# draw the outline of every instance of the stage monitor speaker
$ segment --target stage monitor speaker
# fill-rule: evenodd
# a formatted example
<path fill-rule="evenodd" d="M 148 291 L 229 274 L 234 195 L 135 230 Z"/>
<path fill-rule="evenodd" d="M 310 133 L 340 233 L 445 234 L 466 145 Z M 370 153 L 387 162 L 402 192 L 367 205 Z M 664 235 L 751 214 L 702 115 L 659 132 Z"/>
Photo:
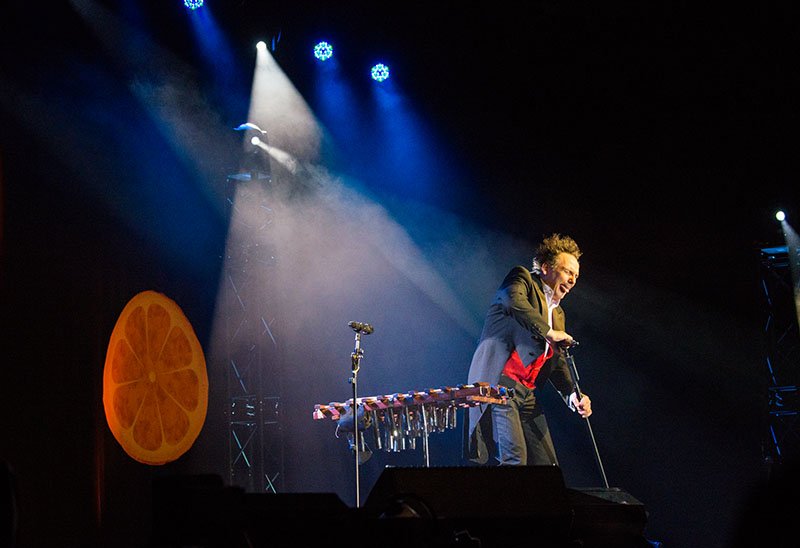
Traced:
<path fill-rule="evenodd" d="M 567 489 L 568 495 L 572 507 L 574 519 L 570 536 L 583 547 L 604 547 L 608 546 L 627 547 L 652 546 L 645 538 L 644 533 L 648 518 L 646 509 L 642 503 L 629 494 L 617 488 L 587 488 L 583 489 Z"/>
<path fill-rule="evenodd" d="M 386 467 L 370 491 L 363 508 L 379 536 L 401 542 L 423 542 L 423 545 L 498 546 L 506 547 L 527 546 L 536 538 L 537 546 L 568 546 L 572 514 L 561 470 L 556 466 L 467 466 L 463 467 Z"/>
<path fill-rule="evenodd" d="M 161 477 L 153 482 L 154 525 L 149 548 L 173 548 L 194 546 L 200 548 L 272 548 L 318 546 L 324 543 L 343 544 L 352 539 L 357 527 L 355 512 L 334 493 L 247 493 L 241 487 L 224 485 L 220 476 L 214 474 Z"/>

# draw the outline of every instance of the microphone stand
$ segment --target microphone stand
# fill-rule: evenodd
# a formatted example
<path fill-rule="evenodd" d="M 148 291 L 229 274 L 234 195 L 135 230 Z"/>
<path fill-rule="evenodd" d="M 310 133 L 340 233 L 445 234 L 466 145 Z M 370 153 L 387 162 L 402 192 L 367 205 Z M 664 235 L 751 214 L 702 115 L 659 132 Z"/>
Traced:
<path fill-rule="evenodd" d="M 563 347 L 564 352 L 572 374 L 574 382 L 574 390 L 579 401 L 582 397 L 582 393 L 579 386 L 579 377 L 575 363 L 574 357 L 571 351 L 571 346 L 577 346 L 578 342 L 574 340 L 572 345 Z M 607 490 L 609 486 L 592 429 L 588 416 L 585 419 L 594 449 L 595 458 L 601 474 L 604 486 Z"/>
<path fill-rule="evenodd" d="M 353 415 L 353 432 L 355 463 L 355 494 L 356 508 L 360 508 L 360 450 L 362 439 L 362 435 L 359 431 L 357 397 L 357 377 L 363 355 L 363 350 L 361 347 L 361 335 L 373 333 L 373 329 L 371 325 L 358 322 L 351 322 L 348 324 L 355 332 L 355 344 L 354 349 L 351 355 L 351 367 L 352 375 L 349 380 L 352 386 L 352 400 L 351 411 Z"/>

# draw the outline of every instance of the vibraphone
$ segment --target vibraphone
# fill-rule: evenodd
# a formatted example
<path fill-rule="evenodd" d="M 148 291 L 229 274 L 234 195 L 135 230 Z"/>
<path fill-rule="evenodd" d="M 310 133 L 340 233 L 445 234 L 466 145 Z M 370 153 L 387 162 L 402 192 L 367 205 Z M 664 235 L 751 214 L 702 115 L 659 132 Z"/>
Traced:
<path fill-rule="evenodd" d="M 456 427 L 458 410 L 488 403 L 505 403 L 511 395 L 511 389 L 486 383 L 476 383 L 428 390 L 357 398 L 355 416 L 353 412 L 353 399 L 342 402 L 315 405 L 313 416 L 314 420 L 329 419 L 337 422 L 337 430 L 347 431 L 351 445 L 358 442 L 354 440 L 356 428 L 372 439 L 375 449 L 396 452 L 416 448 L 416 439 L 422 438 L 426 467 L 429 463 L 428 434 L 434 432 L 442 432 Z"/>

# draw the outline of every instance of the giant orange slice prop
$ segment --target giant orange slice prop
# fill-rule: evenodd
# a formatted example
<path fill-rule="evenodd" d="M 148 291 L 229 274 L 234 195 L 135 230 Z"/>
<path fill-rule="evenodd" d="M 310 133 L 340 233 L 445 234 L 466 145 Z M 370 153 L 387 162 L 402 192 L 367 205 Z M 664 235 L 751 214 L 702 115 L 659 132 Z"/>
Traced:
<path fill-rule="evenodd" d="M 208 379 L 204 354 L 190 322 L 176 303 L 165 295 L 154 291 L 143 291 L 132 298 L 122 311 L 112 332 L 106 356 L 103 379 L 103 401 L 107 422 L 115 438 L 130 457 L 144 464 L 160 465 L 176 460 L 190 448 L 198 436 L 204 424 L 208 402 Z"/>

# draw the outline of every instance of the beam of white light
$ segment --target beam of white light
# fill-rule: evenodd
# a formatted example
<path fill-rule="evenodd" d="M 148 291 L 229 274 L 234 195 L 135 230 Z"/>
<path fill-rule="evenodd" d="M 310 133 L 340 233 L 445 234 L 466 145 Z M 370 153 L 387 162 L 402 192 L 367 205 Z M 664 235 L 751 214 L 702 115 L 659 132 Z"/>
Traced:
<path fill-rule="evenodd" d="M 313 179 L 316 187 L 324 186 L 325 191 L 316 197 L 315 203 L 330 210 L 332 215 L 337 216 L 354 225 L 352 231 L 364 234 L 381 254 L 435 303 L 448 313 L 460 327 L 470 332 L 477 332 L 479 328 L 472 317 L 401 226 L 379 205 L 359 196 L 351 189 L 347 188 L 316 163 L 323 132 L 315 116 L 266 48 L 258 48 L 247 122 L 268 133 L 269 139 L 256 145 L 290 173 Z M 367 231 L 356 227 L 371 227 Z"/>
<path fill-rule="evenodd" d="M 344 218 L 350 218 L 353 226 L 353 231 L 375 248 L 385 260 L 399 271 L 436 305 L 450 316 L 458 327 L 471 334 L 480 332 L 480 326 L 445 280 L 409 235 L 403 226 L 396 222 L 384 207 L 364 197 L 360 196 L 344 186 L 327 185 L 328 201 L 332 207 L 339 208 L 338 214 Z"/>
<path fill-rule="evenodd" d="M 286 151 L 299 160 L 314 162 L 318 157 L 322 135 L 321 129 L 310 108 L 280 67 L 266 47 L 258 47 L 257 51 L 251 93 L 249 112 L 246 121 L 262 131 L 267 131 L 269 145 L 274 146 Z"/>
<path fill-rule="evenodd" d="M 298 160 L 289 153 L 274 146 L 272 146 L 261 140 L 256 137 L 250 142 L 261 149 L 290 173 L 293 175 L 297 175 L 298 171 Z"/>
<path fill-rule="evenodd" d="M 343 224 L 352 224 L 352 232 L 361 234 L 362 239 L 372 244 L 385 259 L 401 272 L 433 302 L 449 314 L 460 327 L 470 333 L 479 332 L 479 326 L 438 272 L 431 265 L 403 227 L 396 222 L 384 208 L 342 185 L 319 166 L 300 165 L 297 159 L 287 152 L 262 141 L 256 144 L 292 174 L 298 174 L 302 168 L 303 176 L 325 189 L 316 196 L 315 202 L 329 210 L 331 214 L 341 219 Z M 291 240 L 291 234 L 285 234 L 285 240 Z M 370 227 L 366 231 L 357 227 Z M 328 231 L 321 226 L 322 231 Z"/>

